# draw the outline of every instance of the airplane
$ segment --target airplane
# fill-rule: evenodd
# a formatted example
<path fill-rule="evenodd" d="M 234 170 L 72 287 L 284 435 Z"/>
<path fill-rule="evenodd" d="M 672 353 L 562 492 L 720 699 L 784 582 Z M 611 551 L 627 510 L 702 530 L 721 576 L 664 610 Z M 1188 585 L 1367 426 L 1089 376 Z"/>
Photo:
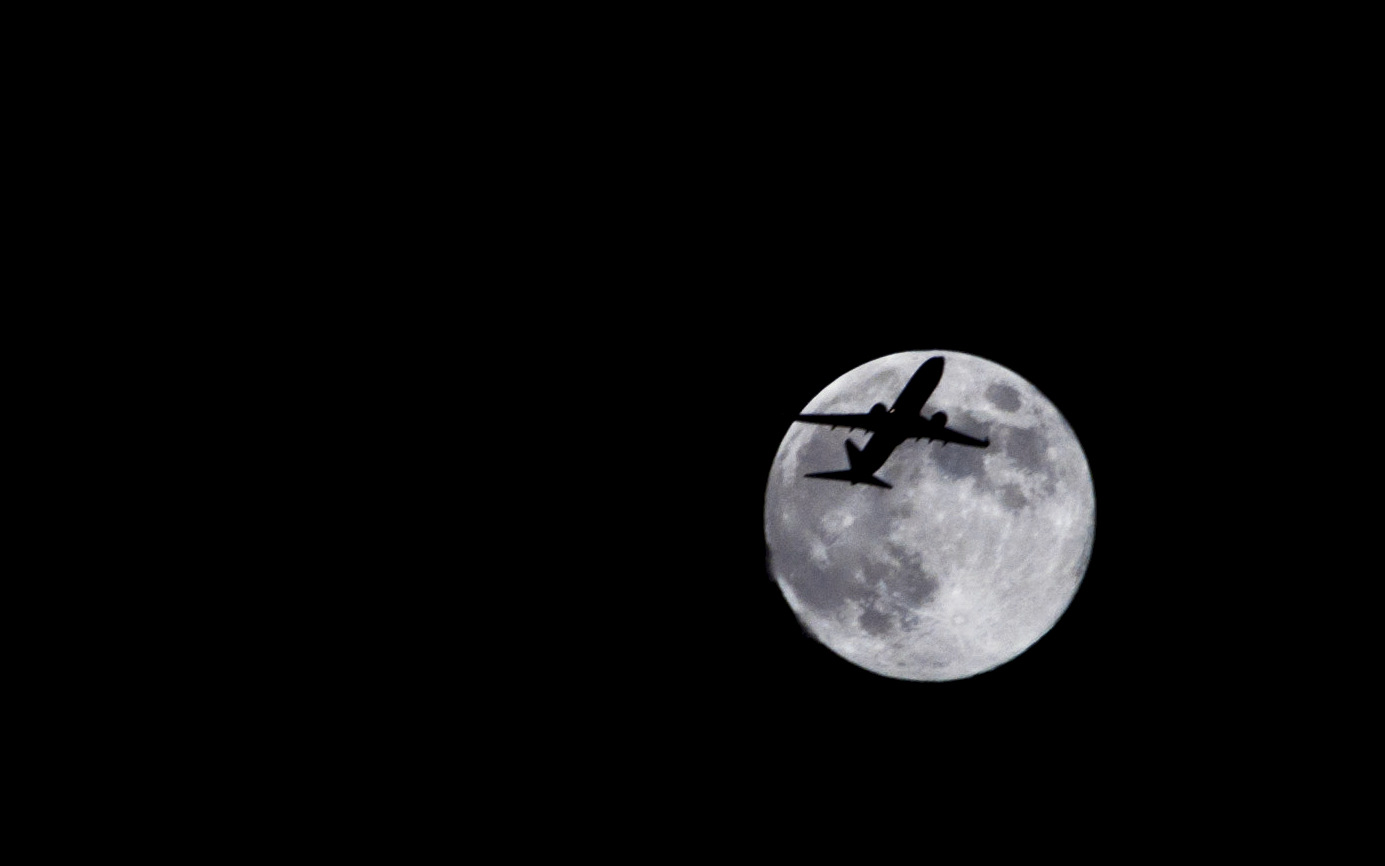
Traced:
<path fill-rule="evenodd" d="M 890 408 L 878 402 L 866 414 L 800 414 L 794 419 L 801 422 L 868 430 L 871 435 L 864 449 L 859 448 L 851 438 L 845 444 L 849 465 L 848 469 L 838 471 L 810 473 L 804 477 L 849 481 L 853 486 L 860 483 L 889 489 L 893 486 L 874 475 L 898 446 L 908 439 L 925 439 L 942 441 L 944 447 L 949 442 L 971 447 L 987 448 L 990 439 L 977 439 L 948 428 L 946 412 L 938 411 L 930 417 L 920 414 L 925 403 L 941 379 L 945 358 L 938 356 L 923 362 Z"/>

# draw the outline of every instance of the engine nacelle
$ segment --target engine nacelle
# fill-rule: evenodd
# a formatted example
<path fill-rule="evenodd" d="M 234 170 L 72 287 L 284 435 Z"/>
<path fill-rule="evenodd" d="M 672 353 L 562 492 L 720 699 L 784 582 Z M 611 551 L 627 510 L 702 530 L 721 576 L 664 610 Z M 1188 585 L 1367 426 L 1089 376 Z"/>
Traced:
<path fill-rule="evenodd" d="M 876 416 L 887 414 L 889 409 L 882 403 L 876 403 L 871 409 L 869 414 Z"/>
<path fill-rule="evenodd" d="M 946 413 L 942 411 L 938 411 L 933 415 L 931 420 L 934 425 L 940 428 L 945 427 L 948 419 L 948 417 Z"/>

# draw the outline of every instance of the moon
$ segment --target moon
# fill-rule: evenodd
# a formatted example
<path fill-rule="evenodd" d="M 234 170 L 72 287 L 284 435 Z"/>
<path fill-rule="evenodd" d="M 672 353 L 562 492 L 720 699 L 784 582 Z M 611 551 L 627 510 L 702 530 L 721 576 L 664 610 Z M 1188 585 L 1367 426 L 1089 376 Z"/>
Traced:
<path fill-rule="evenodd" d="M 864 446 L 868 432 L 794 422 L 780 445 L 768 479 L 765 500 L 765 529 L 773 577 L 803 628 L 839 656 L 878 675 L 914 681 L 947 681 L 971 677 L 1014 659 L 1047 633 L 1067 609 L 1085 574 L 1094 543 L 1095 496 L 1088 462 L 1075 434 L 1056 407 L 1037 388 L 1006 367 L 976 356 L 948 350 L 895 353 L 859 366 L 829 384 L 803 412 L 865 412 L 878 401 L 890 406 L 921 363 L 940 354 L 945 360 L 943 377 L 923 408 L 924 415 L 945 411 L 950 428 L 991 443 L 984 449 L 910 439 L 898 447 L 877 473 L 893 490 L 804 477 L 805 473 L 846 468 L 845 440 Z"/>

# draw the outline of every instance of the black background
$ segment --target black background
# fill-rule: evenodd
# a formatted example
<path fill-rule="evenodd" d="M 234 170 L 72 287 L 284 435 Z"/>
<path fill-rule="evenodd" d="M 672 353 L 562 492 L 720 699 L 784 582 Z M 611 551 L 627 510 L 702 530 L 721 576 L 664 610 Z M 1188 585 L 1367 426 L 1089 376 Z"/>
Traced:
<path fill-rule="evenodd" d="M 286 412 L 252 397 L 243 435 L 226 453 L 257 442 L 290 465 L 231 523 L 235 573 L 215 592 L 255 610 L 223 645 L 233 665 L 258 652 L 268 675 L 236 674 L 260 700 L 229 743 L 256 729 L 295 752 L 319 748 L 336 773 L 358 779 L 362 749 L 427 776 L 452 803 L 459 791 L 522 814 L 548 806 L 579 815 L 604 844 L 641 823 L 607 807 L 602 784 L 616 778 L 624 798 L 716 825 L 720 803 L 768 780 L 796 782 L 822 806 L 785 824 L 797 836 L 861 838 L 860 827 L 823 827 L 859 789 L 840 783 L 897 776 L 927 831 L 935 802 L 956 801 L 983 815 L 1008 797 L 1028 808 L 1074 771 L 1109 773 L 1142 790 L 1173 782 L 1154 815 L 1232 763 L 1241 784 L 1303 749 L 1299 718 L 1337 723 L 1323 675 L 1348 654 L 1328 632 L 1360 601 L 1360 569 L 1338 570 L 1326 556 L 1341 535 L 1313 522 L 1341 502 L 1299 495 L 1303 477 L 1354 478 L 1370 434 L 1327 388 L 1346 366 L 1342 323 L 1373 318 L 1339 253 L 1364 241 L 1366 221 L 1344 218 L 1324 189 L 1370 202 L 1337 157 L 1359 135 L 1330 133 L 1327 115 L 1369 116 L 1298 84 L 1318 116 L 1285 111 L 1285 89 L 1236 64 L 1238 79 L 1198 100 L 1160 91 L 1178 56 L 1160 54 L 1141 81 L 1107 79 L 1099 65 L 1054 85 L 1007 72 L 982 99 L 958 90 L 986 61 L 901 76 L 916 92 L 896 95 L 775 65 L 773 80 L 702 97 L 709 56 L 687 65 L 686 85 L 643 79 L 641 67 L 616 65 L 612 86 L 557 72 L 517 99 L 488 83 L 412 108 L 394 87 L 381 90 L 394 110 L 461 126 L 458 139 L 379 123 L 399 152 L 330 162 L 361 121 L 288 162 L 291 192 L 316 201 L 315 173 L 338 215 L 291 270 L 269 265 L 250 272 L 274 300 L 259 316 L 284 332 L 306 364 L 268 364 Z M 766 569 L 762 497 L 773 457 L 796 412 L 840 374 L 886 354 L 930 348 L 966 352 L 998 362 L 1039 387 L 1073 426 L 1093 472 L 1098 517 L 1090 568 L 1068 611 L 1029 651 L 993 671 L 950 684 L 890 680 L 852 666 L 803 633 Z M 283 221 L 272 243 L 294 248 L 316 216 L 281 203 L 278 190 L 256 203 L 245 246 L 262 247 L 264 210 Z M 315 517 L 329 527 L 286 556 L 260 554 L 239 535 L 298 537 Z M 286 323 L 277 299 L 303 284 L 322 293 Z M 284 423 L 341 389 L 320 429 Z M 225 355 L 232 366 L 261 355 L 257 327 Z M 263 635 L 261 607 L 290 634 L 291 653 Z M 379 202 L 364 192 L 359 165 L 378 166 Z M 247 712 L 219 689 L 209 717 Z M 320 704 L 292 737 L 293 705 Z M 670 790 L 708 808 L 665 808 Z M 499 763 L 509 789 L 475 771 Z M 1112 789 L 1087 785 L 1075 810 Z M 980 788 L 978 799 L 954 795 L 962 781 Z M 474 107 L 487 98 L 504 107 L 495 117 Z"/>

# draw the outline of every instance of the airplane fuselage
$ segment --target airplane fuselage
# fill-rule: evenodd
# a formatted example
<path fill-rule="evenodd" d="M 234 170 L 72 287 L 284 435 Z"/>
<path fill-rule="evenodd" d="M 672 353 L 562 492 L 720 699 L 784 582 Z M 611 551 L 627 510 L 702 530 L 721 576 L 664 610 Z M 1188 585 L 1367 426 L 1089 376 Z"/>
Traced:
<path fill-rule="evenodd" d="M 872 433 L 853 466 L 863 472 L 871 474 L 881 468 L 895 450 L 905 439 L 897 425 L 891 425 L 891 427 Z"/>
<path fill-rule="evenodd" d="M 943 375 L 943 358 L 933 358 L 921 365 L 890 408 L 886 409 L 883 404 L 875 404 L 870 413 L 879 417 L 882 427 L 871 434 L 858 459 L 861 471 L 872 474 L 885 463 L 897 447 L 907 439 L 906 431 L 917 422 L 925 402 L 935 389 Z"/>

